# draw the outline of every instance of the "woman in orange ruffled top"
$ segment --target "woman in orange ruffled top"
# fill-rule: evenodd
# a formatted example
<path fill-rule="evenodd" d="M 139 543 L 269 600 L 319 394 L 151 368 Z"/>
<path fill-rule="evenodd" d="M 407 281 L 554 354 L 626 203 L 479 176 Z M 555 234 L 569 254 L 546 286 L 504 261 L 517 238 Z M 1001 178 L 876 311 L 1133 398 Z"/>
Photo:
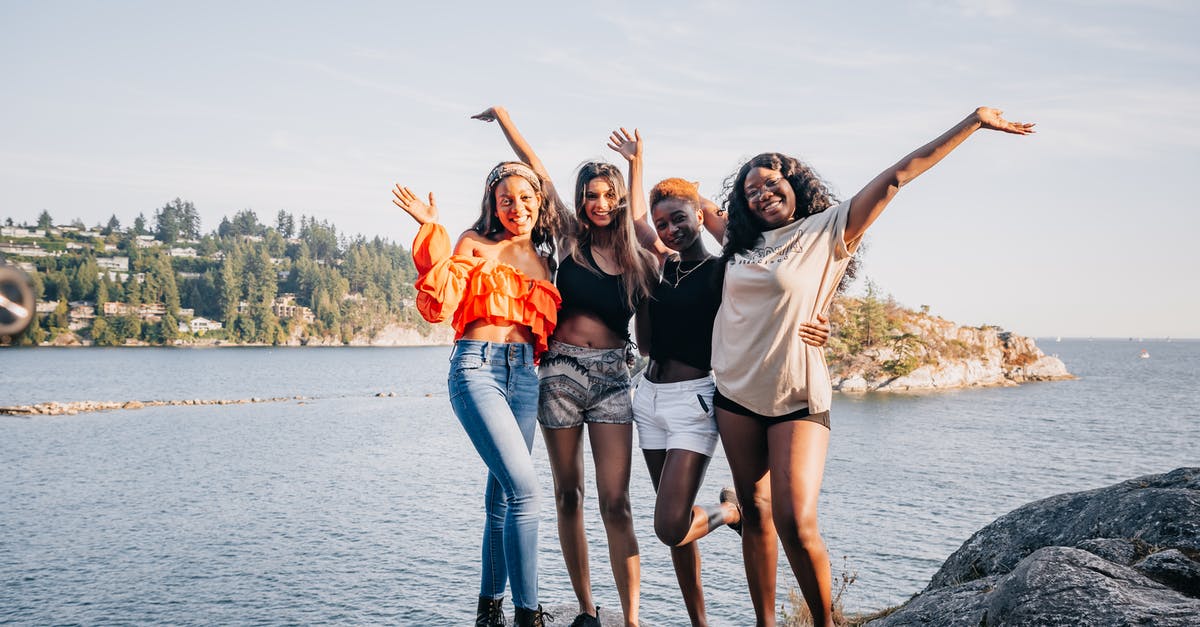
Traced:
<path fill-rule="evenodd" d="M 483 534 L 482 571 L 476 626 L 505 625 L 502 604 L 506 582 L 511 580 L 516 625 L 543 625 L 537 586 L 537 551 L 540 508 L 538 480 L 530 452 L 538 413 L 538 376 L 534 368 L 556 326 L 560 295 L 552 282 L 556 261 L 557 213 L 550 205 L 544 182 L 527 164 L 505 161 L 488 174 L 479 220 L 460 236 L 452 251 L 446 230 L 438 222 L 433 193 L 426 204 L 408 188 L 396 184 L 393 202 L 421 224 L 412 249 L 417 272 L 417 307 L 426 320 L 439 323 L 449 318 L 456 334 L 448 382 L 450 400 L 455 413 L 489 471 L 485 492 L 486 521 Z"/>
<path fill-rule="evenodd" d="M 653 247 L 658 237 L 645 219 L 645 204 L 631 205 L 618 167 L 598 160 L 583 163 L 576 177 L 573 212 L 557 196 L 546 167 L 503 107 L 491 107 L 473 118 L 497 123 L 514 152 L 540 175 L 559 212 L 563 251 L 556 283 L 562 295 L 560 322 L 539 369 L 540 387 L 539 415 L 554 483 L 560 547 L 580 609 L 572 627 L 600 627 L 599 611 L 592 596 L 587 538 L 584 525 L 584 433 L 586 429 L 593 457 L 597 499 L 608 542 L 608 553 L 626 627 L 638 625 L 640 600 L 640 560 L 629 496 L 632 451 L 633 411 L 631 401 L 629 323 L 640 302 L 649 297 L 659 276 L 654 257 L 642 247 Z M 642 143 L 639 133 L 620 129 L 610 134 L 608 146 L 628 161 L 630 186 L 641 187 Z"/>

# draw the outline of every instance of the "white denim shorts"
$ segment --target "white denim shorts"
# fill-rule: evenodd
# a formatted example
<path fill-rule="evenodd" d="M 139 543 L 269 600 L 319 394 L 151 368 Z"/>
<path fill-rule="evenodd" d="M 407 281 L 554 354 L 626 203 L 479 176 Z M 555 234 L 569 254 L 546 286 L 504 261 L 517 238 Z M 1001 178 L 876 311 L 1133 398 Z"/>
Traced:
<path fill-rule="evenodd" d="M 636 385 L 633 402 L 634 420 L 637 428 L 639 445 L 642 449 L 657 450 L 681 449 L 693 451 L 712 457 L 718 440 L 718 434 L 713 407 L 714 382 L 711 376 L 694 380 L 672 383 L 653 383 L 639 375 Z"/>

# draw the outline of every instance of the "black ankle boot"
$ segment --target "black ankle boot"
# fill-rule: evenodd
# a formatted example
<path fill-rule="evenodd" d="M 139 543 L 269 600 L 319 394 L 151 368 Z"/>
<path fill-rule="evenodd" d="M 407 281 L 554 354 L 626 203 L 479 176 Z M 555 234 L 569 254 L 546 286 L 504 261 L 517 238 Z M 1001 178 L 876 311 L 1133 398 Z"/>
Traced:
<path fill-rule="evenodd" d="M 515 607 L 514 625 L 517 627 L 545 627 L 545 620 L 551 620 L 554 618 L 542 610 L 542 606 L 539 604 L 536 610 L 525 609 L 519 606 Z"/>
<path fill-rule="evenodd" d="M 495 599 L 484 597 L 480 597 L 478 601 L 477 614 L 475 625 L 477 627 L 504 627 L 506 623 L 505 617 L 503 611 L 503 597 Z"/>

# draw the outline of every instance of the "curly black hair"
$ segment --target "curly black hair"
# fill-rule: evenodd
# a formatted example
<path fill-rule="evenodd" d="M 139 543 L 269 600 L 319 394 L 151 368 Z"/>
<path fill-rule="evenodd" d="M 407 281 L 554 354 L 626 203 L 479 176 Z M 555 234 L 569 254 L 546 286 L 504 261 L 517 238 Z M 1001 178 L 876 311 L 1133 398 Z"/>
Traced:
<path fill-rule="evenodd" d="M 770 152 L 757 155 L 741 166 L 737 172 L 726 179 L 723 186 L 724 208 L 727 213 L 727 225 L 725 239 L 720 259 L 722 268 L 737 254 L 746 252 L 756 243 L 764 229 L 762 221 L 750 210 L 744 187 L 746 179 L 751 169 L 761 167 L 779 172 L 788 183 L 793 191 L 796 201 L 795 217 L 799 219 L 820 213 L 836 205 L 838 200 L 828 186 L 810 166 L 799 160 L 780 153 Z M 864 248 L 860 245 L 853 257 L 837 289 L 838 293 L 845 290 L 856 274 L 859 263 L 859 256 Z"/>

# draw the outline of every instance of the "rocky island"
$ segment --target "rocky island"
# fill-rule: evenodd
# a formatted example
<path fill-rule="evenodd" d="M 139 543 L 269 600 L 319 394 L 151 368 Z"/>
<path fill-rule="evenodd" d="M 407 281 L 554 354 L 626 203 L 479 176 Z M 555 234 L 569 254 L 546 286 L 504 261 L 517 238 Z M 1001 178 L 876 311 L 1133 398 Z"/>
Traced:
<path fill-rule="evenodd" d="M 918 311 L 908 310 L 892 300 L 876 298 L 869 287 L 866 297 L 842 297 L 835 301 L 829 317 L 834 328 L 826 351 L 834 389 L 844 392 L 929 390 L 978 386 L 1015 385 L 1023 382 L 1074 379 L 1060 358 L 1042 353 L 1032 339 L 989 325 L 974 327 L 961 326 L 929 313 L 927 306 Z"/>

